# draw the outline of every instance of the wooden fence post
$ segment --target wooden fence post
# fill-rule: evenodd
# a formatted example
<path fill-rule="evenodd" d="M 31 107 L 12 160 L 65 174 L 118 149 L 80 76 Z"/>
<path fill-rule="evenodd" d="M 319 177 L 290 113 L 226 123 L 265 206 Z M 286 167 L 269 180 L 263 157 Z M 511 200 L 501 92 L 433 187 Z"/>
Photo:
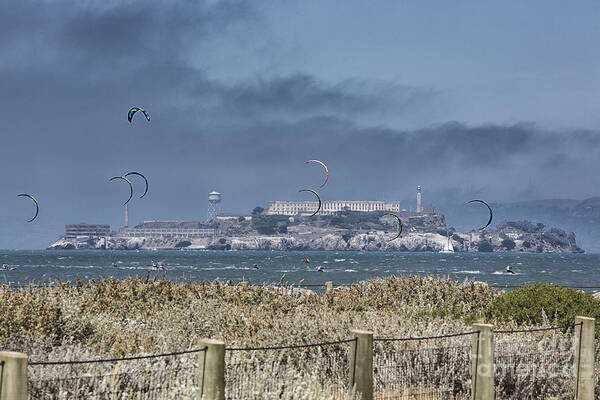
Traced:
<path fill-rule="evenodd" d="M 224 378 L 225 364 L 225 343 L 221 341 L 210 339 L 201 339 L 200 346 L 207 349 L 199 353 L 199 380 L 201 387 L 198 400 L 224 400 L 225 382 Z"/>
<path fill-rule="evenodd" d="M 473 331 L 480 332 L 472 334 L 472 400 L 493 400 L 495 391 L 494 382 L 494 363 L 493 332 L 493 325 L 477 323 L 473 325 Z"/>
<path fill-rule="evenodd" d="M 594 400 L 594 345 L 595 319 L 586 317 L 576 316 L 575 321 L 574 343 L 575 345 L 575 360 L 574 364 L 575 374 L 575 400 Z"/>
<path fill-rule="evenodd" d="M 360 400 L 373 400 L 373 333 L 369 331 L 355 330 L 351 330 L 351 333 L 357 342 L 350 342 L 350 390 L 354 389 Z"/>
<path fill-rule="evenodd" d="M 0 352 L 0 368 L 1 372 L 0 377 L 0 400 L 27 400 L 28 396 L 27 391 L 27 369 L 28 357 L 26 354 L 15 352 Z"/>
<path fill-rule="evenodd" d="M 325 291 L 328 292 L 332 290 L 333 290 L 333 283 L 332 281 L 329 281 L 325 282 Z"/>

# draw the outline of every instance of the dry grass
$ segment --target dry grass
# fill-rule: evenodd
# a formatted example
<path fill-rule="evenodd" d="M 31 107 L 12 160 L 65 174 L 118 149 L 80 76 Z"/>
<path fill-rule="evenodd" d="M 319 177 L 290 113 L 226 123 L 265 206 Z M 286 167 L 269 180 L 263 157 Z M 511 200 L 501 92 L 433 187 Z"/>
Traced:
<path fill-rule="evenodd" d="M 479 318 L 487 305 L 499 292 L 484 285 L 462 284 L 455 281 L 416 277 L 376 279 L 323 294 L 313 294 L 290 287 L 276 289 L 266 286 L 239 287 L 217 282 L 182 285 L 160 279 L 101 280 L 89 283 L 60 283 L 51 288 L 29 288 L 18 290 L 0 290 L 0 335 L 3 349 L 26 352 L 34 361 L 96 358 L 158 353 L 197 348 L 200 339 L 206 337 L 221 339 L 230 347 L 264 346 L 322 342 L 348 339 L 350 328 L 372 330 L 376 337 L 430 336 L 470 330 L 470 321 Z M 200 354 L 154 360 L 66 367 L 31 366 L 32 390 L 41 398 L 69 398 L 73 396 L 93 398 L 193 398 L 198 388 L 198 379 L 195 374 Z M 347 344 L 313 349 L 258 352 L 227 352 L 227 382 L 232 391 L 229 397 L 238 398 L 243 391 L 246 398 L 333 399 L 349 397 L 340 394 L 347 379 Z M 142 392 L 150 388 L 163 388 L 164 391 Z M 465 370 L 464 361 L 456 369 Z M 444 365 L 446 371 L 454 366 Z"/>

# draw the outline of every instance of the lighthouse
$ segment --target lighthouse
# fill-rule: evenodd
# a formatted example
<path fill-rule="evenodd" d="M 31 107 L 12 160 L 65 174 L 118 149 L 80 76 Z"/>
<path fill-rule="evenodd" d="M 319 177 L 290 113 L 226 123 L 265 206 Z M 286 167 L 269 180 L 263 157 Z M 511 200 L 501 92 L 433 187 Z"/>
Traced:
<path fill-rule="evenodd" d="M 417 202 L 416 211 L 417 213 L 421 213 L 423 211 L 421 201 L 421 187 L 419 184 L 417 187 Z"/>

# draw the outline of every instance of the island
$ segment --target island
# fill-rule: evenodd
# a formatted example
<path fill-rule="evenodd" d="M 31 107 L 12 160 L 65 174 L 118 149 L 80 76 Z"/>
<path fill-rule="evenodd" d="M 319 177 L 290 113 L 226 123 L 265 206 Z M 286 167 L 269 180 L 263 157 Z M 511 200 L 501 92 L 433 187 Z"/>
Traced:
<path fill-rule="evenodd" d="M 329 215 L 317 216 L 299 215 L 293 216 L 268 214 L 261 210 L 255 210 L 252 215 L 221 215 L 208 222 L 148 221 L 131 228 L 125 227 L 116 232 L 99 234 L 63 235 L 47 249 L 111 249 L 124 250 L 147 249 L 222 250 L 302 250 L 363 251 L 492 252 L 558 253 L 584 253 L 578 246 L 573 232 L 568 233 L 561 229 L 527 221 L 509 221 L 498 224 L 494 229 L 472 230 L 468 232 L 460 232 L 446 224 L 444 215 L 439 213 L 418 213 L 402 212 L 396 213 L 402 221 L 402 233 L 396 239 L 399 229 L 397 220 L 384 211 L 362 212 L 345 210 Z"/>

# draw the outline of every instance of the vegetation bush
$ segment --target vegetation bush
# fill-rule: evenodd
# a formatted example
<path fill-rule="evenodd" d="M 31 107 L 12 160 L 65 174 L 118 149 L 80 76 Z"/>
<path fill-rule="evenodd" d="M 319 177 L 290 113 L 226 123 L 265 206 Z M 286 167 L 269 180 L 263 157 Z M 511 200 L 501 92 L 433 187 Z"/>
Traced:
<path fill-rule="evenodd" d="M 183 240 L 176 243 L 175 247 L 177 248 L 181 248 L 190 246 L 191 244 L 191 242 L 187 240 Z"/>
<path fill-rule="evenodd" d="M 500 292 L 483 284 L 413 276 L 404 278 L 394 277 L 365 281 L 319 294 L 289 286 L 275 287 L 270 285 L 241 287 L 222 282 L 180 284 L 157 277 L 152 278 L 96 281 L 58 284 L 52 288 L 34 287 L 16 290 L 0 285 L 0 341 L 3 349 L 26 352 L 33 360 L 73 360 L 157 353 L 198 348 L 200 338 L 207 337 L 224 340 L 230 347 L 284 345 L 349 339 L 351 328 L 371 330 L 376 337 L 418 337 L 472 331 L 471 321 L 482 318 L 498 298 Z M 101 363 L 61 368 L 29 368 L 32 398 L 115 398 L 100 391 L 102 387 L 123 393 L 133 385 L 128 378 L 143 372 L 155 386 L 175 376 L 182 384 L 176 395 L 161 398 L 190 400 L 197 397 L 197 392 L 188 389 L 199 369 L 189 366 L 198 360 L 195 353 L 159 362 L 142 360 L 116 364 Z M 240 385 L 251 377 L 256 383 L 255 388 L 266 388 L 274 382 L 270 367 L 252 376 L 253 366 L 278 366 L 279 375 L 291 371 L 295 374 L 283 377 L 287 391 L 252 398 L 291 400 L 355 399 L 349 396 L 333 396 L 323 389 L 347 380 L 347 376 L 333 376 L 335 371 L 314 374 L 331 363 L 332 355 L 345 356 L 351 344 L 287 351 L 252 352 L 250 359 L 246 352 L 228 352 L 227 364 L 237 367 L 227 382 Z M 388 354 L 398 366 L 398 348 L 409 357 L 423 345 L 420 340 L 400 343 L 376 343 L 374 351 L 381 361 Z M 469 370 L 471 361 L 468 357 L 444 357 L 433 362 L 442 363 L 435 374 Z M 62 391 L 69 376 L 85 376 L 76 380 L 73 387 L 80 388 L 91 382 L 89 392 L 78 392 L 76 396 L 66 397 Z M 536 346 L 541 335 L 557 335 L 557 330 L 532 334 L 519 334 L 520 351 L 527 355 L 527 340 L 536 339 Z M 469 345 L 471 336 L 444 339 L 439 345 L 453 349 Z M 539 352 L 527 356 L 532 365 L 545 365 L 547 353 Z M 498 382 L 498 393 L 514 392 L 514 382 Z M 509 398 L 539 398 L 532 388 Z M 567 398 L 570 393 L 554 378 L 554 385 L 560 387 L 555 398 Z M 465 379 L 454 382 L 454 388 L 471 384 Z M 242 363 L 250 368 L 241 373 L 238 368 Z"/>
<path fill-rule="evenodd" d="M 252 215 L 259 215 L 263 213 L 265 208 L 258 206 L 252 210 Z"/>
<path fill-rule="evenodd" d="M 531 233 L 538 232 L 542 231 L 545 227 L 545 225 L 541 223 L 534 224 L 528 221 L 508 221 L 503 223 L 498 226 L 499 229 L 510 228 L 514 228 L 524 232 Z"/>
<path fill-rule="evenodd" d="M 283 233 L 287 232 L 288 217 L 283 215 L 255 215 L 252 220 L 252 225 L 255 230 L 260 234 L 271 235 L 277 232 Z M 281 231 L 283 226 L 285 226 L 285 232 Z"/>
<path fill-rule="evenodd" d="M 515 248 L 515 243 L 512 239 L 507 237 L 508 238 L 503 239 L 501 243 L 503 247 L 507 250 L 511 250 Z"/>
<path fill-rule="evenodd" d="M 345 210 L 337 213 L 336 215 L 329 217 L 325 217 L 331 226 L 344 229 L 385 229 L 386 225 L 381 222 L 380 217 L 386 212 L 362 212 Z"/>
<path fill-rule="evenodd" d="M 548 232 L 544 232 L 542 238 L 553 246 L 568 246 L 569 244 L 567 233 L 562 230 L 553 228 Z"/>
<path fill-rule="evenodd" d="M 491 320 L 501 322 L 508 322 L 513 321 L 519 325 L 534 325 L 543 324 L 545 316 L 562 326 L 573 323 L 576 315 L 600 318 L 600 301 L 579 291 L 550 284 L 538 284 L 522 287 L 503 294 L 494 299 L 485 312 L 486 317 Z"/>
<path fill-rule="evenodd" d="M 493 247 L 489 240 L 485 240 L 487 239 L 483 239 L 478 242 L 478 251 L 481 252 L 491 252 L 493 251 Z"/>

